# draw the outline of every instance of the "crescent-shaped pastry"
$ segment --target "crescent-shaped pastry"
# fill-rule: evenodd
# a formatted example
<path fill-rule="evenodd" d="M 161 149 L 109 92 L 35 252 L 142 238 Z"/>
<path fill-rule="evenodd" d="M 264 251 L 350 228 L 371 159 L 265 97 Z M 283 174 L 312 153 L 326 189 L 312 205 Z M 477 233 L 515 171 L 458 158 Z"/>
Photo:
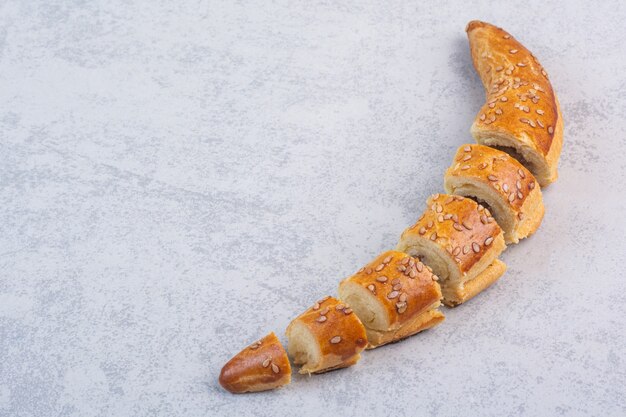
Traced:
<path fill-rule="evenodd" d="M 516 158 L 531 171 L 542 187 L 554 182 L 557 178 L 557 166 L 562 146 L 563 134 L 563 122 L 558 101 L 546 72 L 531 52 L 509 34 L 500 28 L 480 21 L 471 21 L 466 28 L 468 36 L 473 62 L 486 90 L 487 101 L 480 110 L 471 128 L 471 133 L 478 143 L 502 149 Z"/>
<path fill-rule="evenodd" d="M 388 251 L 381 254 L 351 277 L 347 278 L 340 283 L 339 290 L 340 298 L 351 306 L 365 327 L 367 334 L 369 349 L 400 340 L 441 323 L 445 316 L 438 310 L 442 296 L 440 287 L 431 269 L 419 261 L 402 252 Z"/>
<path fill-rule="evenodd" d="M 447 193 L 460 195 L 473 198 L 489 209 L 498 224 L 503 230 L 506 243 L 515 243 L 535 232 L 541 223 L 544 213 L 544 209 L 540 187 L 536 185 L 534 176 L 514 158 L 504 152 L 482 145 L 462 145 L 457 151 L 452 165 L 445 173 L 444 186 Z"/>
<path fill-rule="evenodd" d="M 456 195 L 435 194 L 428 199 L 427 209 L 417 222 L 403 232 L 396 249 L 418 258 L 425 264 L 431 267 L 440 280 L 444 303 L 449 306 L 454 306 L 465 302 L 494 283 L 506 270 L 505 264 L 497 259 L 501 252 L 506 248 L 502 231 L 488 210 L 471 199 Z"/>

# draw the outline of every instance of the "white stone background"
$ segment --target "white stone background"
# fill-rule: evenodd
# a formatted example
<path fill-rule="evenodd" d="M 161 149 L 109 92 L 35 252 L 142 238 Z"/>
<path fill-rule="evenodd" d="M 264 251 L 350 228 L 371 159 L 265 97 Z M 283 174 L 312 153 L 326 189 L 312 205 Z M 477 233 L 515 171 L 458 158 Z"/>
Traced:
<path fill-rule="evenodd" d="M 626 415 L 626 277 L 625 170 L 626 124 L 626 3 L 622 1 L 436 2 L 398 2 L 10 1 L 0 1 L 0 416 L 403 416 Z M 248 343 L 273 330 L 283 339 L 288 322 L 318 297 L 336 292 L 336 284 L 383 250 L 394 247 L 400 232 L 417 219 L 429 194 L 442 190 L 442 175 L 459 144 L 470 142 L 469 127 L 485 96 L 471 64 L 464 27 L 470 19 L 482 19 L 503 26 L 532 50 L 548 70 L 563 107 L 565 134 L 559 181 L 545 190 L 546 217 L 539 233 L 503 254 L 509 272 L 495 285 L 468 304 L 447 312 L 445 324 L 403 342 L 364 354 L 357 367 L 313 377 L 294 375 L 293 384 L 273 392 L 233 397 L 221 389 L 216 381 L 222 364 Z"/>

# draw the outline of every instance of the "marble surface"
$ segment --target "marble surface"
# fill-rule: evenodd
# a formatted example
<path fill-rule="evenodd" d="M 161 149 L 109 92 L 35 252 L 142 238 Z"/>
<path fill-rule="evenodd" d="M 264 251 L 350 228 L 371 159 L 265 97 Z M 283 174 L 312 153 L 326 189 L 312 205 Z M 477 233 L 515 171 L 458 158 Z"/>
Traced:
<path fill-rule="evenodd" d="M 626 262 L 625 182 L 626 114 L 626 2 L 499 2 L 467 1 L 461 2 L 336 2 L 2 1 L 0 5 L 0 416 L 217 416 L 554 415 L 626 416 L 626 282 L 622 267 Z M 471 141 L 468 129 L 485 96 L 471 65 L 463 27 L 476 17 L 505 27 L 527 45 L 544 64 L 560 97 L 565 121 L 565 139 L 558 182 L 544 191 L 547 212 L 539 233 L 504 253 L 509 270 L 497 284 L 466 305 L 447 311 L 447 321 L 437 328 L 397 344 L 366 353 L 357 367 L 313 377 L 294 375 L 293 384 L 273 392 L 234 397 L 221 389 L 216 380 L 223 362 L 248 343 L 273 330 L 283 339 L 287 322 L 320 296 L 335 293 L 337 282 L 395 243 L 401 231 L 417 219 L 429 194 L 442 190 L 442 175 L 458 145 Z"/>

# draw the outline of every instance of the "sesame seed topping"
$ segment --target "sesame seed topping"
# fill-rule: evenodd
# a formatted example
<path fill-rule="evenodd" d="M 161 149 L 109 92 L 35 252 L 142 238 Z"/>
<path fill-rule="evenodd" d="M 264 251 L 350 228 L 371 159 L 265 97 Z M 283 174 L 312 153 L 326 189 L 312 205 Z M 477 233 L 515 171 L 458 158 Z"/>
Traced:
<path fill-rule="evenodd" d="M 383 283 L 387 282 L 388 278 L 385 276 L 380 276 L 376 278 L 376 281 Z"/>
<path fill-rule="evenodd" d="M 536 126 L 535 122 L 533 120 L 529 120 L 528 123 L 531 127 L 535 128 Z"/>
<path fill-rule="evenodd" d="M 387 256 L 383 261 L 384 264 L 386 264 L 390 263 L 393 257 L 391 256 Z"/>
<path fill-rule="evenodd" d="M 515 199 L 515 193 L 513 192 L 509 195 L 508 200 L 509 202 L 513 202 Z"/>
<path fill-rule="evenodd" d="M 402 293 L 401 295 L 400 293 L 399 300 L 401 302 L 405 302 L 407 299 L 407 295 L 406 293 Z"/>
<path fill-rule="evenodd" d="M 536 119 L 537 125 L 538 125 L 542 128 L 544 128 L 545 127 L 543 123 L 538 119 Z"/>
<path fill-rule="evenodd" d="M 549 134 L 553 134 L 554 130 L 552 126 L 549 126 L 548 129 Z"/>
<path fill-rule="evenodd" d="M 536 112 L 537 114 L 542 115 L 544 114 L 544 111 L 540 109 L 537 109 Z"/>
<path fill-rule="evenodd" d="M 437 218 L 437 220 L 440 224 L 441 223 L 444 221 L 444 216 L 441 214 L 439 214 Z"/>
<path fill-rule="evenodd" d="M 396 307 L 398 307 L 398 313 L 402 314 L 403 313 L 406 311 L 407 307 L 406 303 L 401 303 L 401 305 Z"/>
<path fill-rule="evenodd" d="M 453 224 L 454 229 L 456 229 L 458 231 L 463 231 L 463 229 L 460 224 L 456 223 Z"/>
<path fill-rule="evenodd" d="M 351 314 L 354 311 L 350 308 L 347 308 L 343 310 L 344 314 L 347 315 Z"/>
<path fill-rule="evenodd" d="M 518 52 L 519 51 L 515 49 L 511 49 L 509 52 L 512 54 L 514 54 Z"/>
<path fill-rule="evenodd" d="M 326 307 L 318 313 L 323 316 L 325 316 L 327 313 L 328 315 L 329 309 L 330 311 L 329 307 Z"/>
<path fill-rule="evenodd" d="M 403 272 L 407 270 L 407 267 L 403 265 L 401 265 L 398 267 L 398 271 Z"/>
<path fill-rule="evenodd" d="M 371 292 L 375 292 L 375 288 L 376 289 L 374 284 L 369 284 L 367 287 Z"/>
<path fill-rule="evenodd" d="M 472 157 L 472 156 L 468 154 L 469 155 L 465 155 L 463 158 L 463 161 L 467 161 L 471 159 Z"/>
<path fill-rule="evenodd" d="M 320 307 L 320 305 L 317 301 L 313 306 L 313 310 L 318 310 Z"/>
<path fill-rule="evenodd" d="M 494 69 L 498 72 L 503 70 L 503 67 L 501 66 L 498 66 Z"/>
<path fill-rule="evenodd" d="M 402 259 L 401 262 L 402 265 L 407 265 L 409 262 L 410 257 L 406 257 Z"/>
<path fill-rule="evenodd" d="M 400 279 L 399 278 L 395 278 L 391 281 L 392 282 L 390 283 L 394 285 L 399 283 L 400 281 Z"/>
<path fill-rule="evenodd" d="M 320 316 L 316 318 L 316 321 L 320 323 L 322 323 L 326 321 L 327 321 L 327 317 L 325 316 Z"/>
<path fill-rule="evenodd" d="M 464 147 L 464 151 L 466 152 L 470 152 L 471 150 L 471 146 L 468 145 Z"/>
<path fill-rule="evenodd" d="M 394 290 L 387 294 L 387 298 L 389 299 L 393 299 L 397 297 L 398 297 L 399 294 L 397 290 Z"/>
<path fill-rule="evenodd" d="M 483 121 L 484 121 L 486 117 L 487 116 L 483 113 L 482 115 L 481 113 L 480 120 Z"/>
<path fill-rule="evenodd" d="M 503 38 L 505 39 L 509 39 L 510 37 L 510 35 L 506 34 L 508 35 L 504 35 Z"/>
<path fill-rule="evenodd" d="M 372 273 L 373 271 L 371 267 L 367 267 L 365 271 L 368 275 Z"/>
<path fill-rule="evenodd" d="M 493 182 L 493 181 L 497 181 L 498 179 L 495 175 L 491 174 L 489 176 L 488 174 L 488 179 Z"/>
<path fill-rule="evenodd" d="M 435 241 L 437 237 L 437 233 L 435 232 L 431 234 L 430 239 L 431 241 Z"/>
<path fill-rule="evenodd" d="M 422 226 L 419 230 L 419 234 L 422 235 L 424 234 L 426 230 L 425 227 Z"/>
<path fill-rule="evenodd" d="M 461 170 L 467 170 L 471 168 L 471 166 L 469 165 L 463 165 L 461 168 Z"/>
<path fill-rule="evenodd" d="M 491 103 L 487 106 L 489 106 L 489 108 L 493 109 L 495 107 L 495 103 Z"/>
<path fill-rule="evenodd" d="M 465 245 L 463 248 L 463 254 L 465 254 L 469 253 L 470 249 L 470 246 L 469 245 Z"/>
<path fill-rule="evenodd" d="M 427 226 L 429 229 L 433 227 L 434 223 L 432 220 L 428 222 Z"/>
<path fill-rule="evenodd" d="M 466 221 L 463 221 L 462 224 L 467 230 L 472 230 L 472 228 L 470 224 Z"/>
<path fill-rule="evenodd" d="M 455 256 L 456 256 L 461 252 L 461 248 L 462 247 L 458 246 L 453 250 L 452 254 Z"/>
<path fill-rule="evenodd" d="M 491 122 L 494 122 L 496 120 L 496 116 L 495 115 L 491 115 L 490 118 Z"/>
<path fill-rule="evenodd" d="M 508 100 L 509 99 L 505 96 L 503 96 L 499 99 L 503 102 L 507 102 Z"/>
<path fill-rule="evenodd" d="M 525 217 L 523 212 L 519 212 L 518 214 L 518 218 L 519 220 L 523 220 L 524 218 Z"/>
<path fill-rule="evenodd" d="M 399 283 L 397 284 L 392 287 L 394 289 L 392 290 L 399 291 L 402 287 L 402 285 L 403 284 Z"/>
<path fill-rule="evenodd" d="M 280 369 L 278 365 L 274 364 L 272 364 L 271 368 L 273 372 L 273 373 L 278 374 L 280 371 Z"/>
<path fill-rule="evenodd" d="M 508 184 L 504 183 L 506 184 L 503 184 L 502 189 L 506 192 L 508 192 L 509 188 Z"/>
<path fill-rule="evenodd" d="M 262 366 L 265 368 L 267 368 L 270 364 L 272 360 L 272 358 L 271 357 L 268 357 L 262 362 Z"/>
<path fill-rule="evenodd" d="M 521 191 L 517 191 L 517 195 L 518 199 L 521 199 L 519 200 L 523 199 L 523 195 Z"/>
<path fill-rule="evenodd" d="M 535 188 L 535 183 L 536 182 L 532 181 L 528 184 L 528 188 L 531 190 Z"/>
<path fill-rule="evenodd" d="M 439 279 L 439 277 L 437 275 L 433 274 L 431 278 L 432 278 L 433 281 L 438 281 Z"/>
<path fill-rule="evenodd" d="M 441 205 L 437 204 L 436 207 L 436 211 L 437 213 L 441 213 L 443 211 L 443 207 Z"/>
<path fill-rule="evenodd" d="M 340 336 L 334 336 L 334 337 L 330 339 L 330 343 L 333 344 L 337 344 L 341 342 L 341 340 L 342 340 Z"/>
<path fill-rule="evenodd" d="M 336 310 L 342 310 L 347 307 L 345 305 L 340 303 L 341 304 L 337 304 L 335 307 Z"/>
<path fill-rule="evenodd" d="M 521 190 L 521 182 L 522 181 L 518 180 L 516 182 L 516 188 L 519 190 Z"/>
<path fill-rule="evenodd" d="M 483 169 L 485 169 L 488 165 L 488 164 L 484 162 L 482 163 L 477 167 L 482 170 Z"/>
<path fill-rule="evenodd" d="M 475 242 L 472 243 L 472 248 L 475 253 L 479 253 L 480 251 L 480 246 Z"/>
<path fill-rule="evenodd" d="M 452 196 L 448 197 L 444 202 L 444 205 L 447 205 L 454 201 L 454 198 Z"/>
<path fill-rule="evenodd" d="M 522 169 L 518 169 L 518 173 L 521 178 L 524 179 L 525 177 L 525 175 Z"/>
<path fill-rule="evenodd" d="M 526 65 L 527 64 L 521 62 L 516 65 L 520 67 L 525 67 Z"/>
<path fill-rule="evenodd" d="M 494 238 L 493 237 L 489 237 L 485 240 L 484 244 L 487 246 L 488 246 L 493 242 Z"/>
<path fill-rule="evenodd" d="M 423 270 L 423 264 L 420 262 L 419 261 L 416 265 L 416 269 L 421 273 Z"/>
<path fill-rule="evenodd" d="M 503 111 L 499 108 L 498 107 L 495 111 L 495 113 L 499 115 L 503 114 Z"/>

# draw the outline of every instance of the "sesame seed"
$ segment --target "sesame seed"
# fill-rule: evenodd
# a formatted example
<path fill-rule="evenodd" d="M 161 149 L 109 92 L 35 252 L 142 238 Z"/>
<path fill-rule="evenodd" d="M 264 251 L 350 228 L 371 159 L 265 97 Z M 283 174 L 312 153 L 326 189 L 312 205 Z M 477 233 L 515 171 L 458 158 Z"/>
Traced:
<path fill-rule="evenodd" d="M 501 115 L 503 113 L 501 109 L 499 108 L 495 110 L 495 113 L 499 115 Z"/>
<path fill-rule="evenodd" d="M 399 307 L 398 308 L 398 313 L 401 314 L 405 312 L 407 308 L 407 307 L 406 303 L 404 303 Z"/>
<path fill-rule="evenodd" d="M 465 155 L 462 160 L 465 161 L 467 161 L 471 159 L 473 157 L 470 155 Z"/>
<path fill-rule="evenodd" d="M 375 286 L 374 284 L 370 284 L 366 287 L 372 292 L 375 292 Z"/>
<path fill-rule="evenodd" d="M 399 294 L 397 290 L 394 290 L 387 294 L 387 298 L 389 299 L 393 299 L 397 297 L 398 297 Z"/>
<path fill-rule="evenodd" d="M 407 270 L 407 267 L 403 265 L 401 265 L 398 267 L 398 271 L 403 272 Z"/>
<path fill-rule="evenodd" d="M 392 258 L 392 256 L 387 256 L 383 261 L 384 264 L 389 264 L 387 263 L 391 262 Z"/>
<path fill-rule="evenodd" d="M 324 309 L 319 312 L 319 313 L 321 316 L 325 316 L 327 313 L 328 315 L 329 309 L 330 311 L 329 307 L 325 307 Z"/>
<path fill-rule="evenodd" d="M 523 195 L 521 191 L 518 191 L 517 194 L 518 199 L 521 199 L 519 200 L 523 199 Z"/>
<path fill-rule="evenodd" d="M 390 283 L 394 285 L 399 283 L 400 281 L 400 279 L 399 278 L 395 278 L 391 281 L 392 282 Z"/>
<path fill-rule="evenodd" d="M 375 269 L 376 272 L 378 272 L 382 270 L 383 268 L 384 270 L 385 264 L 379 264 Z"/>
<path fill-rule="evenodd" d="M 436 211 L 437 213 L 441 213 L 443 211 L 443 207 L 441 205 L 437 204 Z"/>
<path fill-rule="evenodd" d="M 487 246 L 489 246 L 493 241 L 494 240 L 493 237 L 489 237 L 485 240 L 484 244 Z"/>
<path fill-rule="evenodd" d="M 536 126 L 535 122 L 533 120 L 529 120 L 528 123 L 531 127 L 535 128 Z"/>
<path fill-rule="evenodd" d="M 437 233 L 435 232 L 431 234 L 430 239 L 431 241 L 435 241 L 437 237 Z"/>
<path fill-rule="evenodd" d="M 544 111 L 540 109 L 537 109 L 536 112 L 537 114 L 542 115 L 544 114 Z"/>
<path fill-rule="evenodd" d="M 458 216 L 457 214 L 453 214 L 452 217 L 452 219 L 453 221 L 458 223 Z"/>
<path fill-rule="evenodd" d="M 535 188 L 535 183 L 536 182 L 532 181 L 528 184 L 528 188 L 531 190 Z"/>
<path fill-rule="evenodd" d="M 437 275 L 433 274 L 431 278 L 432 278 L 433 281 L 438 281 L 439 279 L 439 277 Z"/>
<path fill-rule="evenodd" d="M 471 150 L 471 146 L 467 145 L 469 146 L 465 146 L 464 149 L 465 152 L 470 152 Z"/>
<path fill-rule="evenodd" d="M 325 316 L 320 316 L 316 318 L 316 321 L 320 323 L 322 323 L 326 321 L 327 321 L 327 317 Z"/>
<path fill-rule="evenodd" d="M 347 315 L 351 314 L 354 311 L 350 308 L 347 308 L 343 310 L 344 314 Z"/>
<path fill-rule="evenodd" d="M 503 67 L 501 66 L 498 66 L 494 69 L 498 72 L 503 70 Z"/>
<path fill-rule="evenodd" d="M 518 214 L 518 218 L 519 220 L 523 220 L 524 218 L 525 217 L 523 212 L 519 212 Z"/>
<path fill-rule="evenodd" d="M 447 205 L 454 201 L 454 198 L 453 197 L 450 197 L 446 198 L 446 199 L 443 204 L 446 205 Z"/>
<path fill-rule="evenodd" d="M 425 227 L 421 227 L 419 230 L 419 234 L 422 235 L 424 234 L 426 230 Z"/>
<path fill-rule="evenodd" d="M 428 222 L 427 226 L 429 229 L 433 227 L 434 223 L 432 220 Z"/>
<path fill-rule="evenodd" d="M 330 339 L 330 343 L 333 344 L 337 344 L 341 342 L 341 340 L 342 340 L 340 336 L 334 336 L 334 337 Z"/>
<path fill-rule="evenodd" d="M 514 54 L 518 52 L 519 51 L 515 49 L 511 49 L 509 52 L 512 54 Z"/>
<path fill-rule="evenodd" d="M 519 190 L 521 190 L 521 182 L 522 181 L 518 180 L 516 182 L 516 188 Z"/>
<path fill-rule="evenodd" d="M 423 264 L 420 262 L 419 261 L 416 265 L 417 270 L 421 273 L 423 270 Z"/>
<path fill-rule="evenodd" d="M 271 368 L 273 372 L 273 373 L 278 374 L 280 372 L 280 368 L 275 364 L 272 364 Z"/>
<path fill-rule="evenodd" d="M 469 165 L 463 165 L 461 168 L 461 170 L 467 170 L 471 168 L 471 166 Z"/>
<path fill-rule="evenodd" d="M 262 362 L 262 366 L 265 368 L 267 368 L 270 364 L 272 360 L 272 358 L 271 357 L 268 357 Z"/>
<path fill-rule="evenodd" d="M 313 306 L 313 310 L 318 310 L 320 308 L 320 304 L 316 302 Z"/>
<path fill-rule="evenodd" d="M 371 267 L 367 267 L 365 271 L 368 275 L 372 273 L 372 269 Z"/>
<path fill-rule="evenodd" d="M 432 199 L 435 200 L 437 200 L 440 196 L 439 192 L 438 194 L 437 192 L 436 194 L 432 195 Z"/>
<path fill-rule="evenodd" d="M 472 230 L 472 228 L 470 224 L 468 222 L 464 221 L 463 220 L 462 225 L 468 230 Z"/>
<path fill-rule="evenodd" d="M 491 103 L 487 106 L 489 106 L 489 108 L 493 109 L 495 107 L 495 103 Z"/>
<path fill-rule="evenodd" d="M 506 192 L 508 192 L 509 188 L 508 184 L 504 183 L 506 184 L 503 184 L 502 189 Z"/>
<path fill-rule="evenodd" d="M 383 283 L 387 282 L 388 278 L 385 276 L 380 276 L 376 278 L 376 281 Z"/>
<path fill-rule="evenodd" d="M 545 127 L 543 123 L 538 119 L 536 119 L 537 125 L 538 125 L 542 128 L 544 128 Z"/>
<path fill-rule="evenodd" d="M 406 257 L 402 259 L 401 262 L 402 265 L 407 265 L 409 262 L 410 257 Z"/>
<path fill-rule="evenodd" d="M 342 310 L 347 307 L 345 305 L 340 303 L 341 304 L 337 304 L 335 307 L 336 310 Z"/>
<path fill-rule="evenodd" d="M 512 192 L 509 196 L 508 199 L 509 202 L 513 202 L 515 199 L 515 193 Z"/>
<path fill-rule="evenodd" d="M 402 288 L 402 284 L 400 283 L 397 284 L 392 287 L 394 289 L 392 290 L 398 291 Z"/>
<path fill-rule="evenodd" d="M 488 165 L 488 164 L 484 162 L 482 163 L 477 167 L 482 170 L 483 169 L 485 169 Z"/>
<path fill-rule="evenodd" d="M 548 129 L 549 134 L 553 134 L 554 130 L 552 126 L 549 126 Z"/>
<path fill-rule="evenodd" d="M 520 118 L 519 121 L 523 123 L 528 123 L 528 119 L 524 118 Z"/>
<path fill-rule="evenodd" d="M 524 179 L 525 177 L 525 175 L 522 169 L 518 169 L 518 173 L 521 178 Z"/>
<path fill-rule="evenodd" d="M 507 34 L 508 35 L 504 35 L 503 38 L 505 39 L 509 39 L 511 36 Z"/>
<path fill-rule="evenodd" d="M 487 116 L 483 113 L 482 115 L 481 113 L 480 120 L 483 121 L 484 121 L 486 117 Z"/>
<path fill-rule="evenodd" d="M 455 256 L 456 256 L 461 252 L 461 248 L 462 247 L 458 246 L 453 250 L 452 254 Z"/>
<path fill-rule="evenodd" d="M 444 219 L 447 220 L 451 219 L 452 218 L 452 214 L 448 213 L 449 214 L 444 215 Z"/>
<path fill-rule="evenodd" d="M 495 115 L 491 115 L 490 118 L 491 122 L 494 122 L 496 119 Z"/>
<path fill-rule="evenodd" d="M 499 99 L 503 102 L 507 102 L 508 100 L 509 99 L 505 96 L 503 96 Z"/>
<path fill-rule="evenodd" d="M 454 223 L 453 225 L 454 229 L 458 230 L 459 231 L 463 231 L 463 228 L 458 223 Z"/>
<path fill-rule="evenodd" d="M 400 293 L 399 300 L 401 302 L 405 302 L 407 299 L 407 295 L 406 293 L 402 293 L 401 295 Z"/>
<path fill-rule="evenodd" d="M 441 214 L 439 214 L 437 219 L 439 223 L 442 223 L 444 220 L 444 216 Z"/>
<path fill-rule="evenodd" d="M 472 243 L 472 248 L 475 253 L 479 253 L 480 251 L 480 246 L 475 242 Z"/>
<path fill-rule="evenodd" d="M 519 63 L 516 65 L 520 67 L 524 67 L 527 65 L 525 64 L 520 62 L 521 63 Z"/>
<path fill-rule="evenodd" d="M 489 182 L 490 181 L 497 181 L 498 179 L 495 175 L 492 174 L 488 175 Z"/>
<path fill-rule="evenodd" d="M 470 246 L 469 245 L 465 245 L 463 248 L 463 254 L 465 254 L 469 253 L 470 249 Z"/>

